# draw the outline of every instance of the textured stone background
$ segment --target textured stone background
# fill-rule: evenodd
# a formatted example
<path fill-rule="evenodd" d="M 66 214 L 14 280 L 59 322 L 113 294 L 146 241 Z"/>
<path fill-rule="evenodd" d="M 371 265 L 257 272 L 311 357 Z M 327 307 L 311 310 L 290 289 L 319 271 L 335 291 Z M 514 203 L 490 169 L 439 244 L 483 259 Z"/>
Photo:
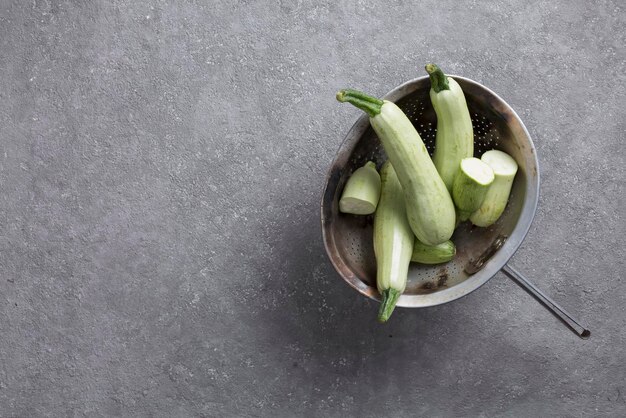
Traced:
<path fill-rule="evenodd" d="M 528 2 L 513 0 L 458 3 L 454 0 L 377 2 L 134 1 L 32 1 L 2 1 L 0 8 L 0 416 L 204 416 L 227 417 L 359 416 L 549 417 L 626 416 L 626 285 L 624 278 L 625 59 L 626 19 L 621 1 Z M 592 328 L 592 339 L 581 341 L 501 273 L 470 297 L 427 310 L 399 310 L 385 327 L 374 322 L 377 304 L 362 297 L 340 280 L 327 260 L 320 238 L 319 203 L 324 175 L 346 131 L 360 114 L 358 110 L 335 102 L 335 90 L 349 85 L 380 95 L 417 74 L 431 59 L 450 72 L 479 81 L 496 91 L 516 109 L 534 138 L 542 171 L 541 197 L 533 228 L 511 263 Z"/>

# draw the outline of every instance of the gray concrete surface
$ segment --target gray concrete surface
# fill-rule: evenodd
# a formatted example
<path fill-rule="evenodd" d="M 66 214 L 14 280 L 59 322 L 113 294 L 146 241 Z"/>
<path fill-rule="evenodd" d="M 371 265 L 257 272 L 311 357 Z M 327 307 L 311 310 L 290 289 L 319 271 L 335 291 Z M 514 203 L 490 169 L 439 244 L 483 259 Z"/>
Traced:
<path fill-rule="evenodd" d="M 1 2 L 0 23 L 0 416 L 311 417 L 553 417 L 626 416 L 626 324 L 624 268 L 625 12 L 620 1 L 529 2 L 505 0 L 459 4 L 455 1 L 385 2 L 123 1 L 33 1 Z M 424 310 L 399 310 L 385 327 L 374 322 L 377 304 L 364 299 L 340 280 L 326 258 L 321 241 L 318 209 L 324 174 L 347 129 L 359 115 L 358 110 L 335 103 L 334 91 L 347 85 L 381 95 L 420 72 L 423 63 L 433 60 L 452 73 L 472 78 L 492 88 L 515 108 L 535 139 L 543 177 L 539 209 L 530 233 L 511 263 L 592 328 L 592 339 L 581 341 L 501 273 L 472 295 L 447 305 Z"/>

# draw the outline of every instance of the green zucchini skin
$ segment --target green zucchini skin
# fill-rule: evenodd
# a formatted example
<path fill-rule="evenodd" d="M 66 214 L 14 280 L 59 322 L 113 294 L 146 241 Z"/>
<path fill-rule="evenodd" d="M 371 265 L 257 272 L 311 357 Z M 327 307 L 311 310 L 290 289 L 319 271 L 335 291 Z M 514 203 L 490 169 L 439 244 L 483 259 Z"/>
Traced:
<path fill-rule="evenodd" d="M 391 102 L 370 97 L 362 93 L 344 89 L 337 94 L 337 99 L 342 102 L 347 101 L 367 112 L 370 116 L 370 123 L 376 133 L 396 172 L 404 193 L 408 221 L 416 237 L 422 242 L 429 245 L 436 245 L 449 240 L 455 229 L 456 216 L 454 204 L 447 188 L 437 171 L 421 138 L 409 119 L 400 108 Z"/>
<path fill-rule="evenodd" d="M 411 261 L 423 264 L 441 264 L 452 260 L 456 254 L 456 245 L 450 240 L 434 246 L 425 245 L 416 239 L 414 244 Z"/>
<path fill-rule="evenodd" d="M 406 288 L 409 265 L 411 258 L 415 238 L 408 222 L 402 188 L 392 164 L 388 160 L 382 167 L 380 172 L 381 180 L 381 196 L 374 217 L 374 225 L 373 244 L 377 267 L 377 287 L 382 297 L 382 301 L 378 317 L 380 322 L 386 322 L 393 311 L 398 298 Z"/>
<path fill-rule="evenodd" d="M 370 123 L 377 134 L 396 172 L 404 192 L 409 223 L 416 237 L 421 241 L 429 245 L 436 245 L 450 239 L 455 228 L 455 209 L 451 196 L 436 169 L 420 136 L 404 113 L 393 103 L 384 100 L 380 113 L 369 119 Z"/>
<path fill-rule="evenodd" d="M 436 168 L 450 193 L 452 193 L 453 182 L 460 165 L 461 159 L 474 156 L 474 142 L 472 122 L 464 94 L 458 83 L 452 77 L 446 77 L 435 64 L 427 64 L 426 69 L 430 76 L 431 80 L 430 98 L 437 117 L 437 129 L 435 141 L 435 150 L 433 156 L 433 161 Z"/>

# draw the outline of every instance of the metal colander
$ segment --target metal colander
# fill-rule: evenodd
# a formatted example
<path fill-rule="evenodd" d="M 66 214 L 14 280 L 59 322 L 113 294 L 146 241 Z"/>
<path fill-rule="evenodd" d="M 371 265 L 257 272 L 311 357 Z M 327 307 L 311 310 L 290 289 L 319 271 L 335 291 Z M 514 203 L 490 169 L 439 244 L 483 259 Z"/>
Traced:
<path fill-rule="evenodd" d="M 590 331 L 514 269 L 506 264 L 523 240 L 529 229 L 537 207 L 539 186 L 539 172 L 535 148 L 526 128 L 512 108 L 492 91 L 476 82 L 462 77 L 450 76 L 454 78 L 464 91 L 473 124 L 476 158 L 491 149 L 499 149 L 511 155 L 519 166 L 506 209 L 497 222 L 489 228 L 474 227 L 468 221 L 459 226 L 452 237 L 457 249 L 456 257 L 448 263 L 433 266 L 411 263 L 405 292 L 398 300 L 397 307 L 425 307 L 446 303 L 459 298 L 478 288 L 501 270 L 582 338 L 589 338 Z M 363 115 L 348 132 L 328 172 L 321 207 L 322 233 L 327 254 L 340 276 L 356 290 L 372 299 L 381 300 L 376 285 L 376 264 L 373 248 L 373 216 L 356 216 L 339 213 L 338 201 L 346 181 L 353 172 L 370 160 L 376 162 L 379 168 L 387 158 L 367 116 Z M 395 103 L 405 112 L 416 128 L 432 156 L 436 131 L 436 115 L 429 99 L 430 79 L 426 76 L 408 82 L 392 90 L 384 98 Z"/>
<path fill-rule="evenodd" d="M 521 243 L 529 228 L 535 212 L 538 198 L 539 175 L 535 149 L 530 137 L 518 116 L 500 97 L 480 84 L 465 78 L 452 76 L 463 89 L 473 122 L 475 145 L 475 156 L 480 157 L 486 150 L 499 149 L 508 153 L 518 162 L 519 169 L 514 181 L 508 206 L 499 220 L 489 228 L 477 228 L 467 222 L 458 227 L 452 238 L 457 247 L 457 256 L 448 263 L 433 266 L 411 263 L 406 290 L 397 303 L 400 307 L 425 307 L 453 301 L 479 287 L 501 269 Z M 379 168 L 387 158 L 377 137 L 370 125 L 368 117 L 364 115 L 355 124 L 346 136 L 329 171 L 322 203 L 323 236 L 328 254 L 337 271 L 349 284 L 368 297 L 380 299 L 376 287 L 376 263 L 373 250 L 373 216 L 356 216 L 339 213 L 338 202 L 345 183 L 353 171 L 370 160 L 376 162 Z M 429 97 L 430 81 L 427 76 L 403 84 L 386 95 L 385 99 L 395 102 L 407 115 L 417 129 L 431 154 L 434 148 L 437 119 Z"/>

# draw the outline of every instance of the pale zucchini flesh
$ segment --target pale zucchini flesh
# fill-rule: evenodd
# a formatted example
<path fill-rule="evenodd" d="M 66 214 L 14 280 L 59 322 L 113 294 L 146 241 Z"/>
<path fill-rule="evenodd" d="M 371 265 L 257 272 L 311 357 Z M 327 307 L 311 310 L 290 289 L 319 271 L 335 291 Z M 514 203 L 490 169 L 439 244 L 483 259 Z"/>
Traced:
<path fill-rule="evenodd" d="M 480 207 L 490 186 L 494 180 L 494 172 L 490 166 L 478 158 L 473 157 L 461 159 L 460 168 L 457 173 L 453 185 L 452 194 L 455 205 L 457 208 L 457 214 L 460 221 L 464 221 L 468 219 L 470 215 Z"/>
<path fill-rule="evenodd" d="M 500 218 L 506 207 L 518 166 L 514 159 L 503 151 L 495 150 L 485 152 L 480 159 L 490 166 L 494 173 L 494 180 L 488 189 L 484 199 L 479 209 L 472 213 L 469 219 L 475 226 L 486 227 L 492 225 Z"/>
<path fill-rule="evenodd" d="M 379 321 L 383 322 L 387 321 L 391 314 L 399 297 L 405 289 L 407 281 L 409 263 L 411 258 L 415 238 L 406 217 L 406 208 L 401 186 L 393 166 L 387 161 L 381 169 L 381 196 L 374 218 L 374 232 L 373 243 L 377 267 L 377 287 L 382 297 L 382 301 L 378 317 Z"/>
<path fill-rule="evenodd" d="M 349 178 L 344 188 L 339 204 L 340 211 L 344 213 L 359 215 L 368 215 L 375 212 L 379 200 L 380 194 L 381 182 L 379 174 L 376 169 L 376 164 L 369 160 L 364 166 L 357 169 Z"/>

